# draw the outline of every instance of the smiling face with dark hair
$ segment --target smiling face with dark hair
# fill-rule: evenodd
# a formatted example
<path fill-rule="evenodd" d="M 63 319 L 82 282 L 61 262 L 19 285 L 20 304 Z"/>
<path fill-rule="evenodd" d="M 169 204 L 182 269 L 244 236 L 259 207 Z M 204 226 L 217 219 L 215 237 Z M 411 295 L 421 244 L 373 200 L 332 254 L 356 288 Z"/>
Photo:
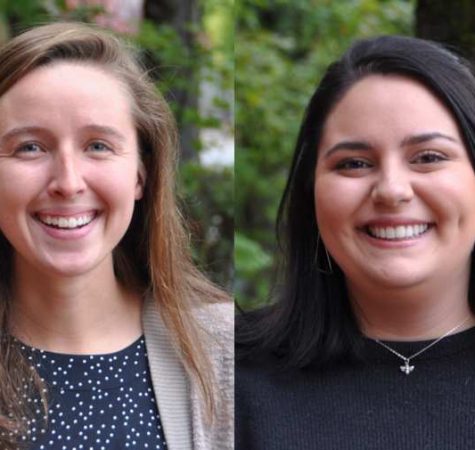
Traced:
<path fill-rule="evenodd" d="M 356 83 L 337 104 L 327 118 L 319 148 L 315 179 L 315 203 L 318 226 L 326 247 L 344 272 L 352 296 L 375 297 L 386 289 L 417 288 L 428 285 L 444 287 L 446 294 L 467 292 L 471 250 L 475 240 L 475 175 L 456 122 L 443 104 L 422 85 L 407 78 L 396 76 L 370 75 Z"/>

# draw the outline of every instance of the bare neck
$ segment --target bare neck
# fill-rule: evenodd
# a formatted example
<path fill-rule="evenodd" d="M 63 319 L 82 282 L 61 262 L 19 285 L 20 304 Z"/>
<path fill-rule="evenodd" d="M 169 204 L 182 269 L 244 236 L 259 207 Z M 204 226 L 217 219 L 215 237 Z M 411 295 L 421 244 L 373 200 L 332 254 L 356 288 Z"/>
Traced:
<path fill-rule="evenodd" d="M 13 302 L 11 318 L 11 328 L 13 335 L 28 345 L 59 353 L 82 354 L 109 353 L 122 349 L 139 337 L 142 332 L 141 323 L 142 300 L 139 295 L 128 292 L 118 283 L 113 273 L 112 260 L 88 273 L 70 277 L 48 276 L 24 265 L 18 266 L 15 275 Z"/>
<path fill-rule="evenodd" d="M 434 339 L 446 333 L 451 329 L 461 324 L 457 331 L 461 331 L 475 325 L 475 319 L 470 309 L 468 301 L 468 280 L 448 285 L 446 282 L 425 284 L 402 289 L 378 288 L 352 285 L 348 283 L 351 300 L 354 310 L 364 334 L 370 337 L 389 340 L 409 341 Z"/>

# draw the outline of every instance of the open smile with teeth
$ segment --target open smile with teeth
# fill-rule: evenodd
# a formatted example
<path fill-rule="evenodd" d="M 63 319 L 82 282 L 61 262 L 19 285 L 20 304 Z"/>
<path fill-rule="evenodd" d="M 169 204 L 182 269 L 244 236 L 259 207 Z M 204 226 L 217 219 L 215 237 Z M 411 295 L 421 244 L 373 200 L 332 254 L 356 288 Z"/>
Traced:
<path fill-rule="evenodd" d="M 40 222 L 50 227 L 60 229 L 69 229 L 69 230 L 81 228 L 87 225 L 93 221 L 97 215 L 96 213 L 87 213 L 87 214 L 71 217 L 58 216 L 42 215 L 37 214 L 36 217 Z"/>
<path fill-rule="evenodd" d="M 371 237 L 379 239 L 388 240 L 398 240 L 413 239 L 418 237 L 427 232 L 432 226 L 431 224 L 427 223 L 422 223 L 420 224 L 403 225 L 393 226 L 368 226 L 364 229 Z"/>

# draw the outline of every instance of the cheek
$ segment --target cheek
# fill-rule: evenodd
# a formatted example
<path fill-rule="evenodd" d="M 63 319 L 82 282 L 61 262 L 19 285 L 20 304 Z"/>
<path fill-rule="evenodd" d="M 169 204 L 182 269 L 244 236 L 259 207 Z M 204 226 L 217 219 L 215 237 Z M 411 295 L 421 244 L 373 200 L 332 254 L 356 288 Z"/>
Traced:
<path fill-rule="evenodd" d="M 90 167 L 86 177 L 89 184 L 102 191 L 107 192 L 107 195 L 119 199 L 125 200 L 135 196 L 138 177 L 138 165 L 136 161 L 130 160 L 121 162 L 121 164 L 107 164 Z"/>
<path fill-rule="evenodd" d="M 435 178 L 431 183 L 427 183 L 420 187 L 420 195 L 433 211 L 436 220 L 443 224 L 449 224 L 450 228 L 457 227 L 461 231 L 465 230 L 475 235 L 475 176 L 471 169 L 464 171 L 458 171 L 452 176 Z"/>
<path fill-rule="evenodd" d="M 455 193 L 453 194 L 455 198 L 460 198 L 460 208 L 462 219 L 466 220 L 472 224 L 474 224 L 475 220 L 475 174 L 471 171 L 464 177 L 460 177 L 456 180 L 450 185 Z"/>
<path fill-rule="evenodd" d="M 337 179 L 332 175 L 320 177 L 316 182 L 314 191 L 315 199 L 315 206 L 317 222 L 323 235 L 335 232 L 350 225 L 353 221 L 353 217 L 359 210 L 366 196 L 366 190 L 362 184 L 353 179 L 340 177 Z"/>
<path fill-rule="evenodd" d="M 109 219 L 112 217 L 116 220 L 120 221 L 127 220 L 127 218 L 131 217 L 135 203 L 135 197 L 133 188 L 129 183 L 126 187 L 125 183 L 120 185 L 113 181 L 104 180 L 104 182 L 99 186 L 96 185 L 95 192 L 96 195 L 104 205 L 108 211 Z"/>
<path fill-rule="evenodd" d="M 104 205 L 107 212 L 107 222 L 118 231 L 123 232 L 129 225 L 133 212 L 136 200 L 137 188 L 137 173 L 132 170 L 133 164 L 131 161 L 129 168 L 119 167 L 110 167 L 110 171 L 103 167 L 102 174 L 98 176 L 91 177 L 91 181 L 90 185 L 91 189 Z M 95 180 L 93 185 L 92 179 Z"/>
<path fill-rule="evenodd" d="M 45 183 L 45 178 L 43 172 L 38 170 L 30 169 L 25 170 L 17 167 L 0 166 L 0 205 L 1 216 L 5 216 L 16 210 L 24 210 L 32 200 L 38 196 L 42 189 Z"/>
<path fill-rule="evenodd" d="M 14 247 L 18 249 L 23 246 L 28 234 L 28 225 L 30 217 L 27 211 L 33 197 L 27 187 L 22 184 L 21 190 L 16 184 L 0 183 L 0 232 L 10 243 Z"/>

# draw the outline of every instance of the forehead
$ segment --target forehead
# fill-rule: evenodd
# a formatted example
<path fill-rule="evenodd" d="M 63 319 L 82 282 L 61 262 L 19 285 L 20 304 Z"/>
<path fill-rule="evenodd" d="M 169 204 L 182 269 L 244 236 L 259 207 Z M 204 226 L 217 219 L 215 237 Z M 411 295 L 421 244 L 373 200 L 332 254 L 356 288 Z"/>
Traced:
<path fill-rule="evenodd" d="M 0 97 L 0 124 L 4 126 L 19 120 L 39 120 L 53 118 L 60 120 L 72 115 L 79 119 L 102 119 L 108 121 L 126 121 L 131 120 L 131 99 L 127 89 L 119 79 L 106 69 L 90 64 L 71 62 L 56 62 L 38 68 L 29 73 L 12 86 L 5 94 Z"/>
<path fill-rule="evenodd" d="M 355 83 L 336 104 L 328 116 L 324 126 L 323 139 L 335 134 L 366 134 L 378 136 L 396 136 L 400 138 L 402 134 L 427 132 L 429 128 L 433 131 L 443 131 L 455 133 L 459 137 L 458 125 L 449 109 L 428 89 L 420 83 L 409 78 L 393 75 L 370 75 Z"/>
<path fill-rule="evenodd" d="M 446 134 L 461 142 L 462 140 L 458 125 L 449 109 L 428 89 L 420 83 L 409 78 L 393 75 L 370 75 L 355 83 L 336 104 L 327 117 L 319 145 L 319 149 L 333 145 L 339 140 L 351 139 L 368 141 L 376 145 L 385 145 L 390 143 L 399 142 L 409 136 L 436 132 Z"/>

